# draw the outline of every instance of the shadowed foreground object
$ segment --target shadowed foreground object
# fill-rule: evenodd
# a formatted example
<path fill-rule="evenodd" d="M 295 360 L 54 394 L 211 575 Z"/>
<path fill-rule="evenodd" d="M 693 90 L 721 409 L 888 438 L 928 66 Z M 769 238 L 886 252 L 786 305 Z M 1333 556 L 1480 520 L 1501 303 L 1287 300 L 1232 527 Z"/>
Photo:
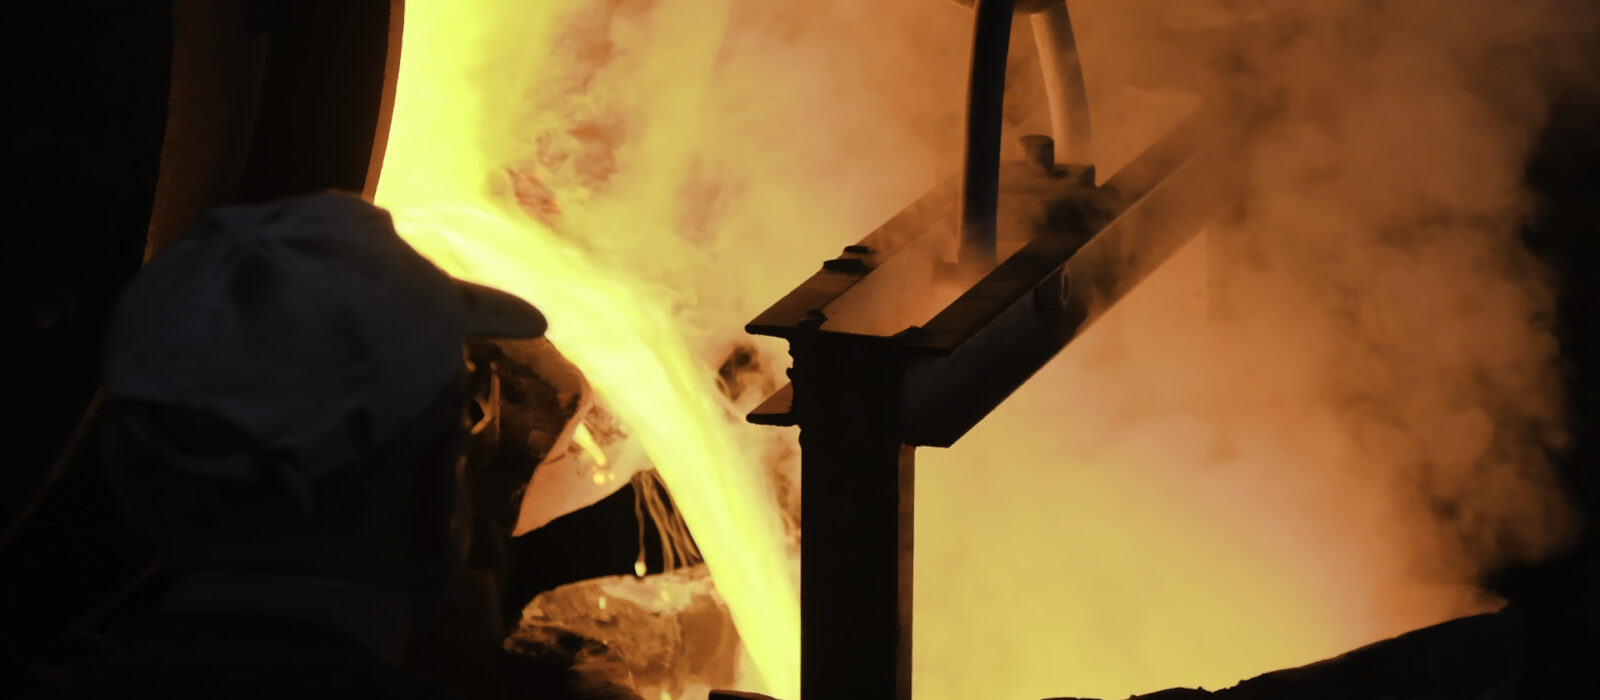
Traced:
<path fill-rule="evenodd" d="M 1418 700 L 1508 700 L 1517 697 L 1518 682 L 1526 660 L 1524 620 L 1518 611 L 1509 607 L 1498 612 L 1454 620 L 1381 641 L 1334 658 L 1296 668 L 1274 671 L 1242 682 L 1231 688 L 1215 691 L 1186 688 L 1175 688 L 1127 698 L 1131 700 Z M 765 695 L 720 691 L 711 694 L 711 700 L 763 700 Z M 1112 700 L 1066 696 L 1047 700 Z"/>
<path fill-rule="evenodd" d="M 1511 607 L 1498 612 L 1458 619 L 1385 640 L 1324 661 L 1297 668 L 1271 672 L 1220 691 L 1179 688 L 1138 696 L 1130 700 L 1373 700 L 1508 700 L 1517 696 L 1517 684 L 1525 663 L 1524 622 L 1520 613 Z"/>
<path fill-rule="evenodd" d="M 614 576 L 569 584 L 540 595 L 527 605 L 518 628 L 507 638 L 506 647 L 512 654 L 530 659 L 561 659 L 557 666 L 570 667 L 591 678 L 608 678 L 618 685 L 634 688 L 642 697 L 693 697 L 695 692 L 736 682 L 740 649 L 738 636 L 726 607 L 714 587 L 704 565 L 644 577 Z"/>

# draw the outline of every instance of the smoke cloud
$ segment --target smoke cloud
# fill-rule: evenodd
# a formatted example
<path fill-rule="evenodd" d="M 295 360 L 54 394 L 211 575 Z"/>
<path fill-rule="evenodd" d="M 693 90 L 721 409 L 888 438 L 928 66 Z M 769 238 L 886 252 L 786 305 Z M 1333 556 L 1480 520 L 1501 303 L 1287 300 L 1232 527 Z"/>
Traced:
<path fill-rule="evenodd" d="M 1112 696 L 1176 685 L 1218 684 L 1340 653 L 1362 643 L 1495 605 L 1473 586 L 1489 567 L 1548 556 L 1576 530 L 1548 462 L 1566 444 L 1550 276 L 1521 245 L 1517 231 L 1533 203 L 1521 184 L 1523 163 L 1556 91 L 1572 86 L 1582 4 L 1549 0 L 1071 0 L 1088 79 L 1101 174 L 1132 158 L 1172 116 L 1161 91 L 1189 92 L 1226 107 L 1248 137 L 1249 190 L 1240 216 L 1210 228 L 954 448 L 918 453 L 917 684 L 918 698 Z M 505 100 L 503 132 L 521 134 L 500 187 L 605 264 L 628 269 L 658 290 L 704 356 L 708 383 L 741 341 L 740 326 L 817 267 L 959 168 L 960 121 L 970 43 L 970 11 L 941 0 L 730 2 L 726 0 L 613 0 L 541 4 L 563 60 L 531 60 L 508 45 L 490 54 L 543 67 Z M 1026 22 L 1018 22 L 1007 108 L 1012 126 L 1044 107 Z M 749 428 L 750 451 L 775 463 L 793 510 L 793 434 Z M 785 366 L 782 344 L 765 343 L 740 368 Z M 763 392 L 724 389 L 731 417 L 759 401 Z"/>
<path fill-rule="evenodd" d="M 957 169 L 969 41 L 968 11 L 950 2 L 802 3 L 732 2 L 725 0 L 566 0 L 512 12 L 504 21 L 539 28 L 551 36 L 543 43 L 507 31 L 505 43 L 488 48 L 487 71 L 527 64 L 518 93 L 495 96 L 489 112 L 504 120 L 487 131 L 517 135 L 510 145 L 498 143 L 508 165 L 499 189 L 604 264 L 628 271 L 672 306 L 675 319 L 704 357 L 708 382 L 751 342 L 742 325 L 832 256 Z M 753 428 L 744 431 L 752 455 L 776 467 L 781 498 L 791 520 L 798 517 L 798 458 L 793 434 Z M 788 358 L 782 342 L 757 339 L 764 377 L 743 376 L 752 389 L 728 392 L 730 417 L 737 422 L 775 387 Z M 530 47 L 557 55 L 530 55 Z"/>
<path fill-rule="evenodd" d="M 1121 695 L 1175 685 L 1225 685 L 1271 668 L 1310 662 L 1392 634 L 1496 605 L 1474 586 L 1493 567 L 1549 555 L 1577 528 L 1549 463 L 1564 445 L 1561 360 L 1553 331 L 1553 278 L 1521 244 L 1518 229 L 1534 204 L 1520 182 L 1525 160 L 1555 92 L 1570 85 L 1584 8 L 1574 3 L 1284 1 L 1134 2 L 1072 2 L 1096 116 L 1096 156 L 1122 157 L 1150 138 L 1118 126 L 1140 90 L 1183 89 L 1227 107 L 1247 135 L 1250 183 L 1242 215 L 1214 226 L 950 452 L 924 451 L 919 479 L 919 697 Z"/>

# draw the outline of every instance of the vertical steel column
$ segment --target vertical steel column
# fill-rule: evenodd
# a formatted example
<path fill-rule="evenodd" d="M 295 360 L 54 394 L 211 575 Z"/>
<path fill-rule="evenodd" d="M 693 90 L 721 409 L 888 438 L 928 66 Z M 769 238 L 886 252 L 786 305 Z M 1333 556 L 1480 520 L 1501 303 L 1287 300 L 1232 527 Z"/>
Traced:
<path fill-rule="evenodd" d="M 805 700 L 869 699 L 874 700 L 911 700 L 911 607 L 912 599 L 914 448 L 902 444 L 900 426 L 904 362 L 898 344 L 889 339 L 817 333 L 793 337 L 794 414 L 798 421 L 802 451 L 801 692 Z"/>

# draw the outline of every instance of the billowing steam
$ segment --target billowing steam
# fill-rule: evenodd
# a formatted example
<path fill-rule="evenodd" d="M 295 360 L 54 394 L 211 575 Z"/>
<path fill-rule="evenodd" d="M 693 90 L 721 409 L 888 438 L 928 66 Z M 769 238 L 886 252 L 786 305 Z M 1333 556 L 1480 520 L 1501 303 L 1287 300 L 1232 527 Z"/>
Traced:
<path fill-rule="evenodd" d="M 1216 225 L 956 448 L 922 458 L 918 573 L 920 698 L 1123 694 L 1174 685 L 1225 685 L 1270 668 L 1305 663 L 1400 631 L 1492 606 L 1472 586 L 1488 568 L 1551 553 L 1574 528 L 1547 459 L 1564 445 L 1561 382 L 1550 279 L 1517 238 L 1531 201 L 1520 185 L 1524 161 L 1574 44 L 1562 29 L 1578 17 L 1557 2 L 1196 1 L 1073 2 L 1092 90 L 1177 85 L 1226 103 L 1248 135 L 1251 186 L 1241 218 Z"/>
<path fill-rule="evenodd" d="M 916 664 L 918 698 L 1112 696 L 1175 685 L 1224 684 L 1491 605 L 1471 584 L 1487 566 L 1550 553 L 1573 528 L 1545 461 L 1564 441 L 1549 280 L 1516 238 L 1530 203 L 1520 185 L 1521 165 L 1573 45 L 1563 33 L 1572 11 L 1556 0 L 1072 0 L 1087 69 L 1101 174 L 1135 154 L 1161 120 L 1135 97 L 1173 86 L 1225 103 L 1248 135 L 1251 190 L 1240 218 L 1215 225 L 953 449 L 919 452 Z M 792 434 L 738 425 L 739 413 L 763 397 L 749 369 L 784 367 L 782 345 L 764 344 L 759 359 L 738 347 L 742 324 L 829 258 L 956 170 L 971 12 L 945 0 L 564 0 L 538 3 L 474 0 L 465 14 L 438 0 L 418 3 L 475 33 L 439 46 L 436 60 L 462 64 L 440 75 L 430 114 L 462 109 L 473 142 L 461 148 L 437 145 L 458 123 L 440 117 L 415 128 L 414 188 L 395 177 L 390 201 L 455 213 L 487 207 L 477 190 L 440 198 L 435 176 L 484 177 L 499 201 L 520 206 L 530 246 L 512 255 L 523 224 L 495 223 L 501 237 L 448 244 L 462 271 L 526 292 L 553 315 L 552 338 L 614 393 L 641 385 L 620 369 L 682 346 L 699 356 L 704 376 L 684 376 L 678 363 L 649 375 L 679 401 L 663 410 L 610 396 L 625 419 L 659 421 L 657 446 L 686 431 L 710 436 L 706 454 L 736 458 L 732 434 L 752 464 L 779 454 L 793 484 Z M 690 511 L 717 512 L 717 498 L 752 498 L 719 477 L 686 464 L 661 473 Z M 1009 124 L 1043 108 L 1026 22 L 1017 23 Z M 741 626 L 753 629 L 772 593 L 752 571 L 729 601 Z M 792 691 L 793 645 L 765 639 L 757 665 Z M 583 312 L 638 309 L 616 324 Z M 714 399 L 715 411 L 681 415 Z M 725 425 L 694 425 L 721 412 Z"/>

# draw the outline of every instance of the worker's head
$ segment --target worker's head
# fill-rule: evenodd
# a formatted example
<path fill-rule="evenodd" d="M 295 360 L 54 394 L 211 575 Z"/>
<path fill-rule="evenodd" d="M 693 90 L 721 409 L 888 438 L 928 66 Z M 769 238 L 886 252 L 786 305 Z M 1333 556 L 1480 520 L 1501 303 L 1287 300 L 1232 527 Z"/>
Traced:
<path fill-rule="evenodd" d="M 354 196 L 327 193 L 266 205 L 217 209 L 188 237 L 151 261 L 126 290 L 111 322 L 104 368 L 106 439 L 114 478 L 135 521 L 157 540 L 169 561 L 181 567 L 282 572 L 341 579 L 397 589 L 424 588 L 445 576 L 457 560 L 452 529 L 473 391 L 462 342 L 475 337 L 533 337 L 544 333 L 545 319 L 531 305 L 502 292 L 453 280 L 410 248 L 397 234 L 387 213 Z"/>

